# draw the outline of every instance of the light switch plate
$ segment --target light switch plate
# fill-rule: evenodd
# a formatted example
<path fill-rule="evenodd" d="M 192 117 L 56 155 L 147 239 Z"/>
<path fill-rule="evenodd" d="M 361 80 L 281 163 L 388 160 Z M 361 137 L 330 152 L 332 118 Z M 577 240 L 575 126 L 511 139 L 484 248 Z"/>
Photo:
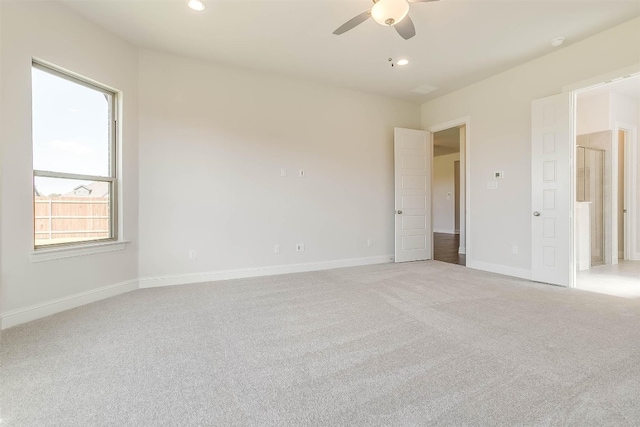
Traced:
<path fill-rule="evenodd" d="M 487 189 L 494 190 L 498 188 L 498 182 L 496 181 L 488 181 L 487 184 Z"/>

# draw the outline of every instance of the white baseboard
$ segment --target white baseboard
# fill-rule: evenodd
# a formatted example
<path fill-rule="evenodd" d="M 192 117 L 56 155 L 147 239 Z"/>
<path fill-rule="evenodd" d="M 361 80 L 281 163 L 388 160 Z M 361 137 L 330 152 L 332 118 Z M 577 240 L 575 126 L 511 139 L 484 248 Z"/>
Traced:
<path fill-rule="evenodd" d="M 152 277 L 132 280 L 76 294 L 66 297 L 3 313 L 0 317 L 2 330 L 21 324 L 104 299 L 135 290 L 141 288 L 145 288 L 243 278 L 312 271 L 386 263 L 394 261 L 394 255 L 381 256 L 296 264 L 211 272 Z"/>
<path fill-rule="evenodd" d="M 128 292 L 138 289 L 138 280 L 131 280 L 76 294 L 24 308 L 10 311 L 2 314 L 1 319 L 2 325 L 2 329 L 4 329 L 64 311 L 94 302 Z"/>
<path fill-rule="evenodd" d="M 433 232 L 436 233 L 455 234 L 459 234 L 459 231 L 458 231 L 451 229 L 433 229 Z"/>
<path fill-rule="evenodd" d="M 317 262 L 296 264 L 283 265 L 231 270 L 185 274 L 139 278 L 139 288 L 147 288 L 225 280 L 294 273 L 314 271 L 387 263 L 394 261 L 394 255 L 385 255 L 381 256 Z"/>
<path fill-rule="evenodd" d="M 474 269 L 486 271 L 501 274 L 520 278 L 524 279 L 531 280 L 531 270 L 522 269 L 494 264 L 481 262 L 473 260 L 466 260 L 466 267 Z"/>

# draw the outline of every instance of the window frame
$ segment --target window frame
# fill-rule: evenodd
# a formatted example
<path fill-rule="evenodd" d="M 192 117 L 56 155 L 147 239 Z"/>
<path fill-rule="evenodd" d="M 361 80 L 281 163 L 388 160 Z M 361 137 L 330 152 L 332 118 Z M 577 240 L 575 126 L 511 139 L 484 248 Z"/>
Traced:
<path fill-rule="evenodd" d="M 35 197 L 33 201 L 33 231 L 32 235 L 34 251 L 40 251 L 53 250 L 57 248 L 70 248 L 88 246 L 94 246 L 101 243 L 110 244 L 119 241 L 118 198 L 118 162 L 119 158 L 118 141 L 118 112 L 119 96 L 118 92 L 98 83 L 91 81 L 78 75 L 72 74 L 48 64 L 32 59 L 32 67 L 39 70 L 99 92 L 109 96 L 110 100 L 109 110 L 111 118 L 110 122 L 109 155 L 109 176 L 99 176 L 62 172 L 38 170 L 34 168 L 32 159 L 32 168 L 33 194 L 35 194 L 35 177 L 86 180 L 109 183 L 109 212 L 110 236 L 106 238 L 100 238 L 70 242 L 41 245 L 36 245 L 35 214 Z M 32 141 L 33 146 L 33 134 Z"/>

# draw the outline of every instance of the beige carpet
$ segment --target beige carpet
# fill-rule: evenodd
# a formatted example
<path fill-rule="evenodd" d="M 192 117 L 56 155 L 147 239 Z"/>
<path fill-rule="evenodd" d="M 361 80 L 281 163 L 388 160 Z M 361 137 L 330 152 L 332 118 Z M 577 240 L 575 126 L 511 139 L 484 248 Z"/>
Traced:
<path fill-rule="evenodd" d="M 364 425 L 415 426 L 432 425 L 455 426 L 640 426 L 640 301 L 538 284 L 437 262 L 392 264 L 136 291 L 4 331 L 1 344 L 2 370 L 1 425 L 30 426 L 146 426 L 169 425 L 351 426 Z"/>

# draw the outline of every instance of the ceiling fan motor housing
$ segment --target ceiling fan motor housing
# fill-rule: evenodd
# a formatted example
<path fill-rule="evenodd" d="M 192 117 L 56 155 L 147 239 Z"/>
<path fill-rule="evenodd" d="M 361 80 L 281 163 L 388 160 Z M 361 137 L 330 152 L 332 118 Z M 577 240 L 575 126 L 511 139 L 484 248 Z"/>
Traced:
<path fill-rule="evenodd" d="M 409 10 L 409 3 L 405 0 L 377 0 L 371 10 L 371 16 L 379 25 L 391 26 L 396 24 L 405 18 Z"/>

